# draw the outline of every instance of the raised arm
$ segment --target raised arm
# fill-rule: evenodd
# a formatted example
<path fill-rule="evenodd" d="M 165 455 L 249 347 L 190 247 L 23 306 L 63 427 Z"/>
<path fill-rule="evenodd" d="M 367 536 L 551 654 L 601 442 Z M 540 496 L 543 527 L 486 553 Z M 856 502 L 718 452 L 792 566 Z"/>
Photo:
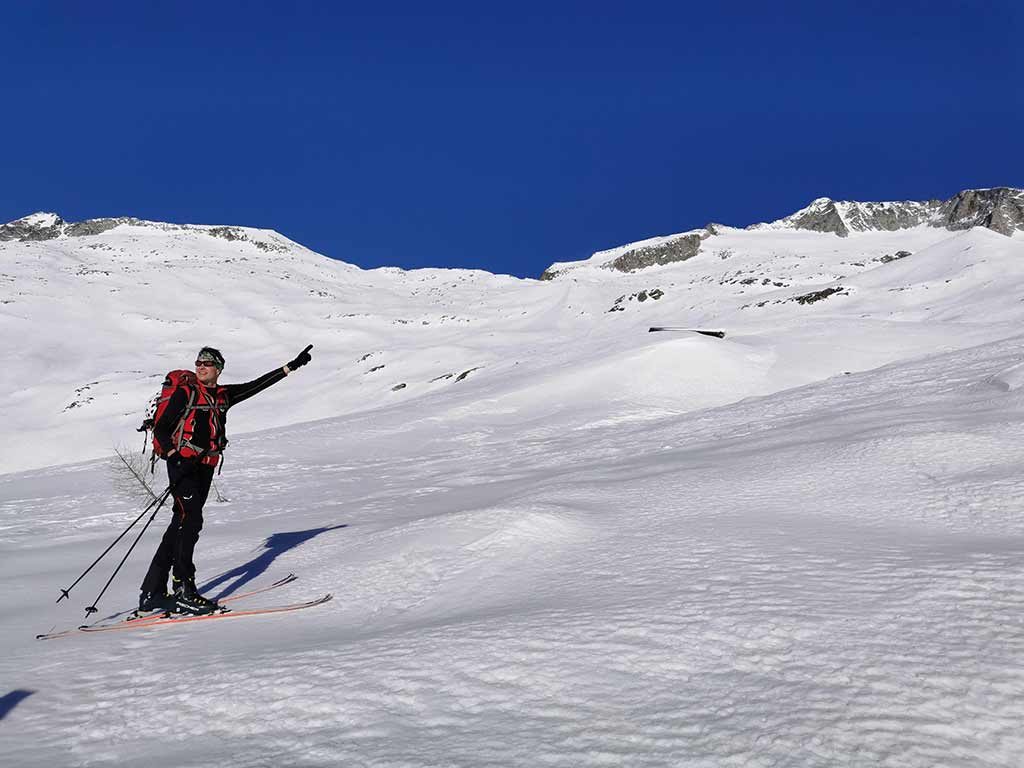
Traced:
<path fill-rule="evenodd" d="M 253 380 L 242 384 L 225 385 L 229 407 L 245 400 L 275 384 L 300 367 L 310 362 L 311 358 L 309 351 L 313 345 L 309 345 L 293 360 L 283 367 L 272 370 Z"/>

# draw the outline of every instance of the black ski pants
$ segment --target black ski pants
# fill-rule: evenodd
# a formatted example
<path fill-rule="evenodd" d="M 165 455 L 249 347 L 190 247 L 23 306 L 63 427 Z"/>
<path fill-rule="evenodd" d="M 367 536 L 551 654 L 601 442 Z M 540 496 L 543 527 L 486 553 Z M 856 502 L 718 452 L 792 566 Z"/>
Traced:
<path fill-rule="evenodd" d="M 142 591 L 160 593 L 167 589 L 168 575 L 173 571 L 175 580 L 195 580 L 195 568 L 193 558 L 194 550 L 203 526 L 203 509 L 211 487 L 215 467 L 203 464 L 187 464 L 176 468 L 168 464 L 168 481 L 174 485 L 172 519 L 165 532 L 142 585 Z"/>

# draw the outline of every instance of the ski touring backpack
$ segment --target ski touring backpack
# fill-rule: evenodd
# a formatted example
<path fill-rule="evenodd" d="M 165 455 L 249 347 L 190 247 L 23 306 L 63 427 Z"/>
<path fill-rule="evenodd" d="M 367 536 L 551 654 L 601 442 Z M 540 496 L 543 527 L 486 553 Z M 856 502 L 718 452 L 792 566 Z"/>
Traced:
<path fill-rule="evenodd" d="M 175 445 L 162 446 L 156 436 L 154 427 L 163 415 L 174 392 L 180 387 L 185 389 L 188 394 L 188 403 L 186 409 L 186 416 L 194 409 L 197 394 L 198 380 L 194 372 L 187 370 L 175 370 L 169 372 L 165 378 L 160 392 L 152 397 L 147 408 L 146 415 L 142 424 L 136 431 L 146 433 L 153 432 L 152 445 L 151 470 L 157 459 L 165 456 Z M 187 419 L 183 418 L 177 427 L 172 438 L 175 442 L 179 441 Z M 145 454 L 145 442 L 143 452 Z"/>

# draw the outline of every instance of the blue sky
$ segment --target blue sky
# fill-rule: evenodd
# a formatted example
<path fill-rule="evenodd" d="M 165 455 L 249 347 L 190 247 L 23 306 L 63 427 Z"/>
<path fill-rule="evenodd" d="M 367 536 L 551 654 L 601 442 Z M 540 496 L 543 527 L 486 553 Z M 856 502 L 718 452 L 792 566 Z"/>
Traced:
<path fill-rule="evenodd" d="M 718 222 L 740 226 L 789 214 L 818 196 L 867 200 L 945 198 L 966 187 L 1024 186 L 1024 63 L 1024 2 L 903 2 L 649 3 L 386 3 L 375 9 L 343 2 L 3 3 L 6 36 L 0 51 L 5 83 L 0 120 L 0 221 L 43 209 L 72 220 L 121 215 L 175 222 L 244 225 L 274 229 L 320 252 L 362 266 L 450 266 L 536 277 L 551 262 L 583 258 L 598 249 Z"/>

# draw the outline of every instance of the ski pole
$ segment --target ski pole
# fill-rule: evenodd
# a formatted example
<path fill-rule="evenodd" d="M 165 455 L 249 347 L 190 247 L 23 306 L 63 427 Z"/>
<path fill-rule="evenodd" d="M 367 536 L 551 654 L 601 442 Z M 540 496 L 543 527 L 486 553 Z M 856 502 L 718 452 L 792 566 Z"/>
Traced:
<path fill-rule="evenodd" d="M 104 594 L 142 537 L 173 490 L 181 481 L 195 473 L 196 468 L 209 451 L 203 451 L 196 459 L 196 464 L 173 482 L 163 494 L 148 520 L 108 580 L 99 594 L 91 605 L 85 608 L 87 615 L 98 611 L 97 604 Z"/>
<path fill-rule="evenodd" d="M 162 505 L 173 488 L 173 483 L 162 493 L 160 497 L 156 497 L 142 512 L 104 551 L 68 588 L 60 590 L 62 594 L 56 601 L 58 603 L 62 600 L 70 597 L 69 593 L 96 565 L 142 518 L 155 505 Z"/>
<path fill-rule="evenodd" d="M 98 611 L 97 604 L 108 588 L 152 522 L 170 494 L 170 486 L 156 507 L 153 511 L 149 519 L 135 539 L 93 603 L 85 609 L 87 615 Z"/>

